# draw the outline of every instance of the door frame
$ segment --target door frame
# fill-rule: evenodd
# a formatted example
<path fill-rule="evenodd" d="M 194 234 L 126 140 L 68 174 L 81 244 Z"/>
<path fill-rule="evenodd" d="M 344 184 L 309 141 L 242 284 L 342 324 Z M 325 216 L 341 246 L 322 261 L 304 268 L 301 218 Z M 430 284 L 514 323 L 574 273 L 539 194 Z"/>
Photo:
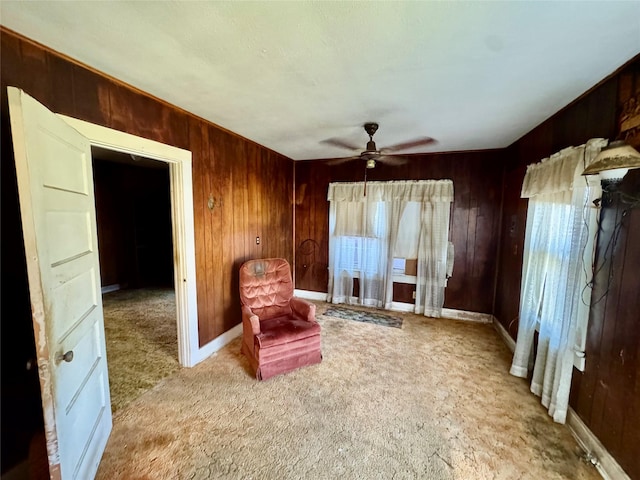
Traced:
<path fill-rule="evenodd" d="M 169 164 L 174 267 L 174 284 L 176 300 L 177 320 L 178 359 L 181 366 L 192 367 L 207 357 L 208 348 L 203 352 L 199 344 L 197 297 L 192 172 L 192 152 L 151 140 L 63 115 L 56 115 L 87 138 L 91 145 L 128 154 L 142 156 Z"/>

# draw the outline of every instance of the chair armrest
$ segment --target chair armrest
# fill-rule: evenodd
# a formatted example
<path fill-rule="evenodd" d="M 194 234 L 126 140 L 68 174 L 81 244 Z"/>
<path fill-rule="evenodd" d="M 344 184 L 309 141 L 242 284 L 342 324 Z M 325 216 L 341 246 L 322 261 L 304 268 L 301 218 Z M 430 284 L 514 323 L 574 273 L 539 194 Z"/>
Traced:
<path fill-rule="evenodd" d="M 303 319 L 312 322 L 316 321 L 315 315 L 316 311 L 316 305 L 312 303 L 297 297 L 292 297 L 290 300 L 290 306 L 293 313 L 297 318 Z"/>
<path fill-rule="evenodd" d="M 259 317 L 252 312 L 250 308 L 246 306 L 242 306 L 242 312 L 243 330 L 247 331 L 251 331 L 253 335 L 257 335 L 261 333 Z"/>

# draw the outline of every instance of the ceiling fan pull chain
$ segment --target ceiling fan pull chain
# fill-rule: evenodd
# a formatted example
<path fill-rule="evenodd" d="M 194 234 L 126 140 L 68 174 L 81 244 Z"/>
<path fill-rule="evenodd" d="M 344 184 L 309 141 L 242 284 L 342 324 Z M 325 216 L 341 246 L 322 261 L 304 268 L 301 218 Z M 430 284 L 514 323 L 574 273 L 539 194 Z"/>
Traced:
<path fill-rule="evenodd" d="M 366 193 L 367 179 L 367 167 L 365 167 L 364 187 L 364 195 L 362 196 L 366 197 Z"/>

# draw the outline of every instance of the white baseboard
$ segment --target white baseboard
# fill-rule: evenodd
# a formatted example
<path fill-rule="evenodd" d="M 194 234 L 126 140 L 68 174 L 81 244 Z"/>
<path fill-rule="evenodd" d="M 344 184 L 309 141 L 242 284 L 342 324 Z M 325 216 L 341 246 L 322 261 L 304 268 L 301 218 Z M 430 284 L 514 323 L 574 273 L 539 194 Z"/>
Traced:
<path fill-rule="evenodd" d="M 109 293 L 115 291 L 117 291 L 121 289 L 121 285 L 119 284 L 111 284 L 113 285 L 102 286 L 101 289 L 101 293 L 104 294 Z"/>
<path fill-rule="evenodd" d="M 452 319 L 476 322 L 485 323 L 493 323 L 494 317 L 489 314 L 442 308 L 442 317 Z M 313 291 L 294 289 L 294 295 L 300 298 L 312 300 L 323 301 L 327 301 L 327 293 Z M 392 302 L 391 311 L 412 313 L 414 309 L 414 304 L 399 302 Z"/>
<path fill-rule="evenodd" d="M 501 323 L 493 316 L 493 323 L 494 327 L 510 350 L 513 352 L 515 351 L 516 342 L 510 335 Z"/>
<path fill-rule="evenodd" d="M 242 323 L 240 323 L 200 348 L 195 354 L 192 364 L 195 365 L 199 363 L 212 355 L 242 334 Z"/>
<path fill-rule="evenodd" d="M 493 315 L 488 314 L 444 308 L 443 307 L 441 316 L 444 318 L 467 321 L 482 323 L 491 323 L 493 320 Z M 406 312 L 410 313 L 414 311 L 414 304 L 401 302 L 392 302 L 391 307 L 391 311 Z"/>
<path fill-rule="evenodd" d="M 452 319 L 468 321 L 482 323 L 492 323 L 494 317 L 490 314 L 475 312 L 465 311 L 452 309 L 442 308 L 442 316 L 447 318 Z"/>
<path fill-rule="evenodd" d="M 305 299 L 311 300 L 326 301 L 327 297 L 327 293 L 323 292 L 312 291 L 295 289 L 294 292 L 294 296 Z"/>
<path fill-rule="evenodd" d="M 586 454 L 587 459 L 591 461 L 604 480 L 630 480 L 630 478 L 592 432 L 588 428 L 573 409 L 569 407 L 567 415 L 566 424 L 579 445 Z M 510 350 L 514 353 L 516 343 L 501 323 L 494 316 L 493 323 L 494 327 Z"/>
<path fill-rule="evenodd" d="M 414 309 L 414 304 L 399 302 L 392 302 L 390 310 L 400 312 L 413 313 Z"/>
<path fill-rule="evenodd" d="M 587 457 L 605 480 L 631 480 L 618 463 L 589 429 L 573 409 L 570 406 L 567 415 L 567 425 L 580 446 L 586 453 Z"/>

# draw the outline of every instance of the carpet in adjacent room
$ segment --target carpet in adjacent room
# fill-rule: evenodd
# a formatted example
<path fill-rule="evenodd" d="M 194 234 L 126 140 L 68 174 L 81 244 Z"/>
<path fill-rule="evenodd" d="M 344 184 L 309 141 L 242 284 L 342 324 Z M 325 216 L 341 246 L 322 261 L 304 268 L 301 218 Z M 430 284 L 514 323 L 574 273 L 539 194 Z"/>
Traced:
<path fill-rule="evenodd" d="M 179 369 L 177 339 L 177 319 L 174 289 L 165 288 L 144 288 L 142 289 L 121 290 L 103 295 L 104 318 L 112 412 L 117 411 L 154 386 L 162 379 Z"/>

